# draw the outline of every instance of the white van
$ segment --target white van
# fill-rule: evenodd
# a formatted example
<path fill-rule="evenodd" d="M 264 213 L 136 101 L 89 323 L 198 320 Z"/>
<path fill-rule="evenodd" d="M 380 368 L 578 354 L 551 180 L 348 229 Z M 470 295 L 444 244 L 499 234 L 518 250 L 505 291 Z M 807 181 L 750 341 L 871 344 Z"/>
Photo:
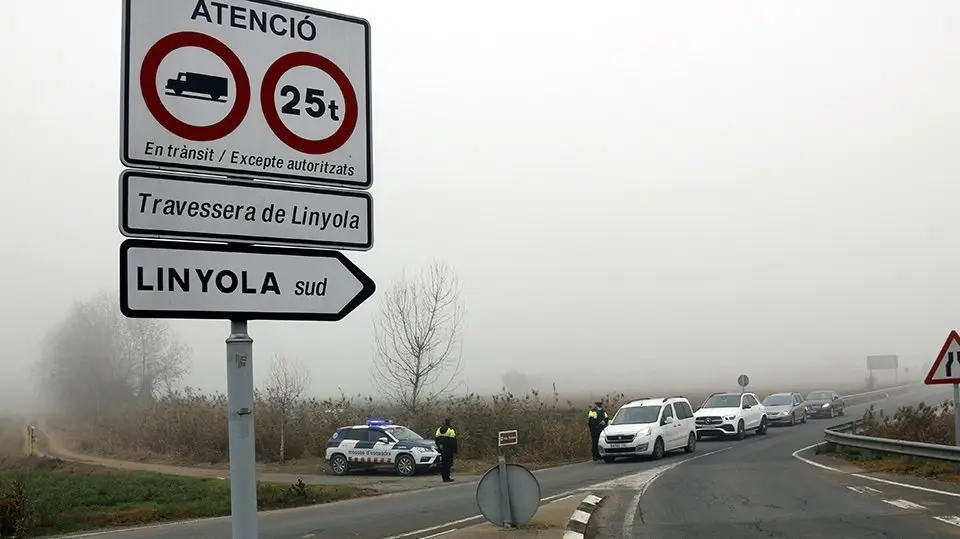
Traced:
<path fill-rule="evenodd" d="M 694 413 L 688 400 L 682 396 L 638 399 L 622 406 L 601 434 L 599 442 L 599 450 L 604 462 L 612 462 L 619 456 L 651 456 L 655 459 L 662 458 L 666 452 L 682 449 L 689 453 L 695 450 L 697 440 Z"/>

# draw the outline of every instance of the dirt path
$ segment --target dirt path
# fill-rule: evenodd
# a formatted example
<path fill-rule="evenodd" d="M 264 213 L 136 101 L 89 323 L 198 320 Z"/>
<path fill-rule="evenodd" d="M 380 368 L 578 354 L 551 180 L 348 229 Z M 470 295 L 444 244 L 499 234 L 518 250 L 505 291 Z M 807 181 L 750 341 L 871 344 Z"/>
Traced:
<path fill-rule="evenodd" d="M 345 485 L 373 489 L 383 493 L 406 491 L 443 486 L 439 476 L 434 474 L 406 478 L 380 473 L 372 473 L 368 475 L 355 475 L 343 476 L 279 473 L 258 471 L 257 476 L 258 480 L 267 483 L 294 484 L 300 479 L 305 483 L 311 485 Z M 192 477 L 212 477 L 225 480 L 229 478 L 228 470 L 199 467 L 180 466 L 120 460 L 83 454 L 68 449 L 50 428 L 41 422 L 37 426 L 38 438 L 41 433 L 46 443 L 46 454 L 66 460 L 124 470 L 148 471 L 165 474 Z M 478 475 L 458 478 L 462 482 L 479 479 Z"/>

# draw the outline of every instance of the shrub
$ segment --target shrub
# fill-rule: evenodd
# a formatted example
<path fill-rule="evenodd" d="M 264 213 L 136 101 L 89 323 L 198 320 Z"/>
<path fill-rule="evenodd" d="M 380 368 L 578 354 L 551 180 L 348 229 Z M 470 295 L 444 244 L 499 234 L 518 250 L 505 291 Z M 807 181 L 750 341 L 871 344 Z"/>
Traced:
<path fill-rule="evenodd" d="M 586 426 L 586 408 L 598 397 L 586 395 L 564 399 L 555 390 L 547 395 L 534 391 L 522 396 L 505 391 L 489 396 L 473 394 L 442 399 L 429 403 L 423 412 L 410 414 L 397 407 L 376 402 L 370 397 L 340 395 L 330 399 L 301 399 L 291 410 L 286 428 L 286 457 L 293 460 L 324 456 L 328 438 L 339 426 L 359 424 L 371 417 L 385 417 L 411 428 L 429 439 L 445 417 L 452 417 L 460 439 L 460 458 L 492 460 L 497 456 L 497 430 L 519 430 L 519 444 L 510 450 L 513 457 L 523 462 L 542 464 L 589 457 L 589 438 Z M 228 462 L 227 398 L 222 394 L 204 394 L 188 389 L 158 399 L 103 412 L 93 424 L 64 416 L 58 423 L 50 422 L 79 451 L 119 458 L 149 458 L 158 456 L 187 464 Z M 255 426 L 257 459 L 273 463 L 279 459 L 279 412 L 262 393 L 255 394 Z M 695 409 L 710 392 L 665 391 L 661 388 L 646 395 L 686 395 Z M 622 393 L 601 396 L 610 415 L 629 399 Z M 863 388 L 838 388 L 855 394 Z"/>
<path fill-rule="evenodd" d="M 935 444 L 954 445 L 955 436 L 954 415 L 954 403 L 946 401 L 933 406 L 922 403 L 915 406 L 903 406 L 897 409 L 893 415 L 888 415 L 871 405 L 864 415 L 864 435 L 885 438 L 922 442 Z"/>

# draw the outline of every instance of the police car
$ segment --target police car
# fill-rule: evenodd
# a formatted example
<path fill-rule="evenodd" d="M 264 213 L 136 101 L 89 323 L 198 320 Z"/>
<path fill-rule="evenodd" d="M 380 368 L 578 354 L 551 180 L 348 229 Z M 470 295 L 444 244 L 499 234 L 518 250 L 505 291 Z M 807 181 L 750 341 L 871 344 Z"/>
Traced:
<path fill-rule="evenodd" d="M 370 419 L 363 425 L 347 426 L 339 428 L 329 439 L 325 457 L 335 475 L 345 475 L 354 469 L 381 469 L 392 468 L 401 476 L 413 476 L 418 472 L 439 467 L 440 456 L 435 441 L 425 439 L 407 427 L 392 424 L 388 419 Z"/>

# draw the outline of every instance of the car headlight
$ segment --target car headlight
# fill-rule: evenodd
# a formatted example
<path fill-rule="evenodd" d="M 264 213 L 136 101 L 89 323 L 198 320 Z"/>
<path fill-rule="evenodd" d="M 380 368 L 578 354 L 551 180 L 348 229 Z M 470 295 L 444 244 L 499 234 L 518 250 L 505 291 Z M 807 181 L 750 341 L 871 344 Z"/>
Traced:
<path fill-rule="evenodd" d="M 651 434 L 651 429 L 648 427 L 638 430 L 635 436 L 647 436 Z"/>
<path fill-rule="evenodd" d="M 730 421 L 736 419 L 737 416 L 735 415 L 731 415 L 727 416 L 724 416 L 723 419 L 727 421 Z"/>
<path fill-rule="evenodd" d="M 433 450 L 429 448 L 417 446 L 412 448 L 414 452 L 428 452 Z"/>
<path fill-rule="evenodd" d="M 826 403 L 822 405 L 822 408 L 828 408 L 832 405 L 830 403 Z"/>

